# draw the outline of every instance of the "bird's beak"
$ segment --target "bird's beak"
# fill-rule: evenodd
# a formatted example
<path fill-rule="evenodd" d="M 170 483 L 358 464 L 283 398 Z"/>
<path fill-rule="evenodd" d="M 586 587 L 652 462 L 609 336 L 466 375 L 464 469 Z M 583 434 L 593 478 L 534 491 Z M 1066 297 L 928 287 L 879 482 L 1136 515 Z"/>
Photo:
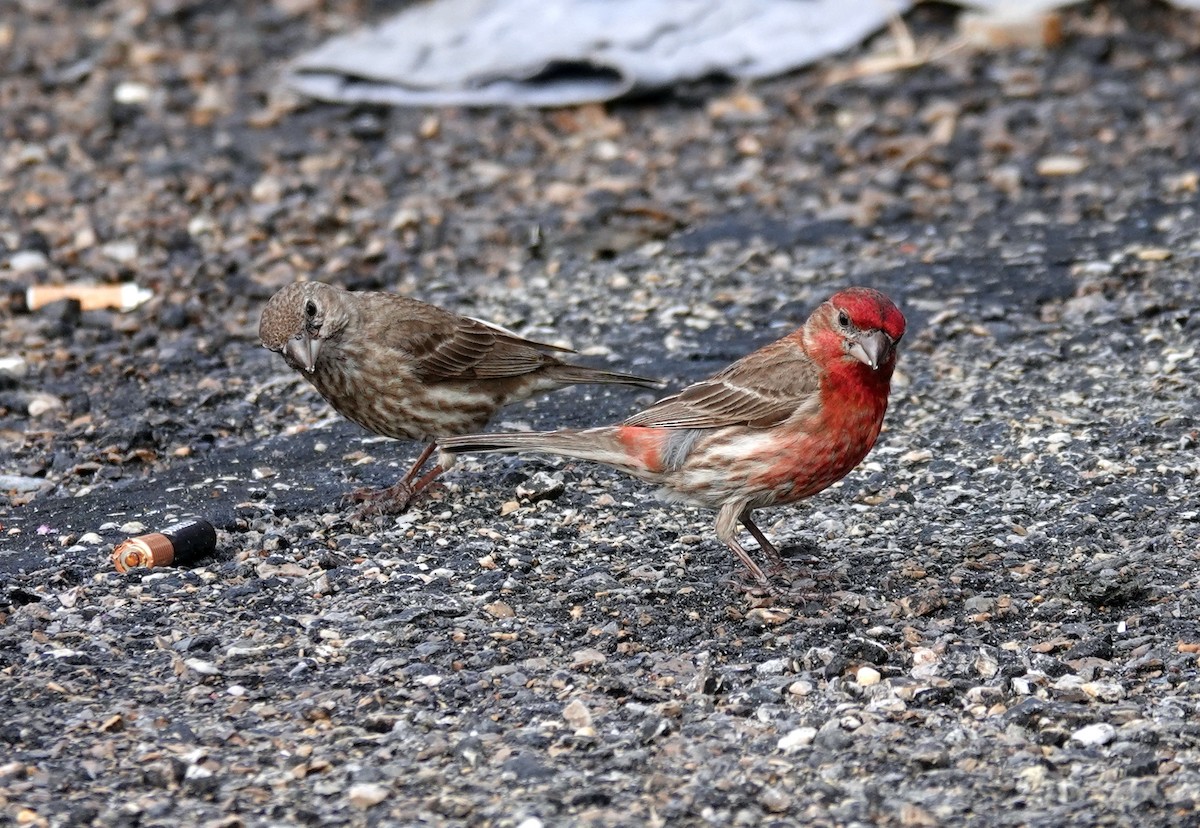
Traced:
<path fill-rule="evenodd" d="M 306 333 L 301 333 L 289 340 L 285 346 L 285 350 L 290 359 L 306 373 L 312 373 L 315 369 L 315 365 L 320 351 L 321 341 L 311 337 Z"/>
<path fill-rule="evenodd" d="M 888 335 L 878 329 L 860 333 L 854 340 L 849 349 L 849 354 L 875 371 L 886 358 L 894 343 Z"/>

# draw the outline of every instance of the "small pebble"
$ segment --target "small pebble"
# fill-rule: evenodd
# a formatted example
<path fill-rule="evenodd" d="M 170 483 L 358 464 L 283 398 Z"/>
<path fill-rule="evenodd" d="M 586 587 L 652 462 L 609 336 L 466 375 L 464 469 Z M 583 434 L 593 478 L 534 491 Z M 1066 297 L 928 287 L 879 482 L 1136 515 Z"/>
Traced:
<path fill-rule="evenodd" d="M 184 660 L 184 664 L 190 669 L 197 673 L 204 675 L 220 675 L 220 670 L 214 663 L 198 658 L 189 658 Z"/>
<path fill-rule="evenodd" d="M 10 474 L 0 474 L 0 491 L 23 493 L 33 492 L 50 485 L 50 482 L 42 478 Z"/>
<path fill-rule="evenodd" d="M 133 106 L 144 104 L 148 101 L 151 95 L 151 88 L 143 83 L 126 81 L 118 84 L 113 91 L 113 100 L 119 104 Z"/>
<path fill-rule="evenodd" d="M 39 392 L 34 394 L 28 403 L 27 410 L 31 417 L 38 417 L 49 412 L 59 410 L 63 408 L 63 404 L 62 400 L 55 396 L 48 394 Z"/>
<path fill-rule="evenodd" d="M 1102 746 L 1107 744 L 1115 738 L 1116 730 L 1111 724 L 1101 722 L 1092 724 L 1079 729 L 1071 734 L 1071 740 L 1085 746 Z"/>
<path fill-rule="evenodd" d="M 574 699 L 564 708 L 562 713 L 564 720 L 577 729 L 591 726 L 593 719 L 591 714 L 587 707 L 579 699 Z"/>
<path fill-rule="evenodd" d="M 10 269 L 17 273 L 26 273 L 48 269 L 51 263 L 44 253 L 34 250 L 20 250 L 10 255 L 8 264 Z"/>
<path fill-rule="evenodd" d="M 555 499 L 565 491 L 565 484 L 561 475 L 552 475 L 546 472 L 537 472 L 526 481 L 517 486 L 515 492 L 518 498 L 535 502 L 546 500 Z"/>
<path fill-rule="evenodd" d="M 765 661 L 757 665 L 756 672 L 760 675 L 777 675 L 781 674 L 787 670 L 791 660 L 787 658 L 777 658 Z"/>
<path fill-rule="evenodd" d="M 1049 156 L 1038 160 L 1036 167 L 1038 174 L 1048 177 L 1075 175 L 1081 173 L 1087 166 L 1087 160 L 1073 156 Z"/>
<path fill-rule="evenodd" d="M 358 783 L 350 786 L 347 795 L 348 800 L 354 807 L 364 810 L 368 809 L 385 801 L 390 795 L 390 788 L 384 785 L 376 783 Z"/>
<path fill-rule="evenodd" d="M 607 657 L 599 651 L 593 648 L 583 648 L 572 653 L 571 658 L 572 659 L 571 666 L 576 669 L 583 670 L 587 670 L 593 667 L 601 665 L 607 661 Z"/>
<path fill-rule="evenodd" d="M 788 810 L 792 804 L 792 798 L 787 794 L 774 786 L 768 786 L 761 791 L 759 801 L 763 808 L 770 813 L 782 813 Z"/>
<path fill-rule="evenodd" d="M 777 749 L 785 753 L 791 753 L 812 744 L 818 732 L 817 728 L 811 727 L 799 727 L 791 730 L 778 740 Z"/>
<path fill-rule="evenodd" d="M 871 686 L 878 684 L 881 678 L 880 671 L 868 666 L 861 666 L 856 673 L 856 680 L 859 685 L 864 687 Z"/>
<path fill-rule="evenodd" d="M 28 369 L 28 364 L 24 358 L 19 356 L 8 356 L 6 357 L 0 357 L 0 378 L 4 378 L 15 381 L 19 381 L 26 376 Z"/>
<path fill-rule="evenodd" d="M 136 242 L 129 240 L 122 240 L 108 243 L 102 246 L 101 250 L 109 259 L 122 264 L 129 264 L 135 261 L 138 256 L 138 250 Z"/>

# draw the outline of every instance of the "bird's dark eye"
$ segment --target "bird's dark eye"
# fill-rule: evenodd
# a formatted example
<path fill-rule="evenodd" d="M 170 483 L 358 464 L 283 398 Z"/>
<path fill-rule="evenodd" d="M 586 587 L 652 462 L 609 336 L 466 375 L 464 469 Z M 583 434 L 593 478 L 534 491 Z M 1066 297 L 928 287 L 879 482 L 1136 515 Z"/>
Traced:
<path fill-rule="evenodd" d="M 308 300 L 305 305 L 305 314 L 310 319 L 314 318 L 317 314 L 317 307 L 314 301 Z"/>
<path fill-rule="evenodd" d="M 848 313 L 845 310 L 839 311 L 838 318 L 838 324 L 842 327 L 847 329 L 850 325 L 850 319 Z"/>

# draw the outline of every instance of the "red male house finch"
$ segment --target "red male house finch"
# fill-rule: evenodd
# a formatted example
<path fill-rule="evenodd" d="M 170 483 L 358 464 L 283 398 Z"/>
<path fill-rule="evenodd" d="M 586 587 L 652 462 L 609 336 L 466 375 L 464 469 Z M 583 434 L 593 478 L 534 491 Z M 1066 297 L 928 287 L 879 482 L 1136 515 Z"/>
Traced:
<path fill-rule="evenodd" d="M 602 463 L 661 486 L 665 498 L 717 509 L 716 532 L 761 584 L 767 576 L 736 539 L 736 523 L 744 524 L 776 569 L 784 566 L 778 552 L 751 520 L 753 509 L 793 502 L 815 494 L 843 477 L 867 455 L 881 430 L 899 343 L 907 325 L 904 316 L 887 296 L 873 289 L 851 288 L 837 293 L 813 311 L 803 327 L 752 353 L 713 376 L 665 398 L 616 426 L 542 433 L 469 435 L 442 440 L 444 451 L 535 451 Z"/>
<path fill-rule="evenodd" d="M 656 388 L 660 383 L 646 378 L 565 363 L 552 353 L 570 350 L 527 340 L 510 331 L 399 295 L 379 292 L 352 292 L 320 282 L 298 282 L 282 288 L 267 303 L 260 320 L 260 339 L 264 347 L 281 354 L 289 366 L 301 373 L 340 414 L 377 435 L 425 442 L 427 446 L 399 483 L 379 491 L 356 491 L 355 499 L 373 501 L 384 511 L 400 511 L 439 474 L 453 465 L 453 455 L 439 454 L 439 463 L 419 479 L 414 479 L 443 437 L 481 430 L 502 406 L 576 383 L 617 383 Z"/>

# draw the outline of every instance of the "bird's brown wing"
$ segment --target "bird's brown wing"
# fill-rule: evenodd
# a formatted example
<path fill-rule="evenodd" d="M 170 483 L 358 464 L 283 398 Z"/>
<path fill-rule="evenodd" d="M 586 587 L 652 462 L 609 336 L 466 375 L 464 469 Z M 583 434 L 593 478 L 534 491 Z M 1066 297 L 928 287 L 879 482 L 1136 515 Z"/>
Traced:
<path fill-rule="evenodd" d="M 625 421 L 625 425 L 653 427 L 710 428 L 739 425 L 763 428 L 778 424 L 802 408 L 819 403 L 819 374 L 813 362 L 799 347 L 784 341 L 759 350 L 708 379 L 701 381 L 665 398 Z"/>
<path fill-rule="evenodd" d="M 494 345 L 485 358 L 474 366 L 474 376 L 481 378 L 499 378 L 524 375 L 548 365 L 561 363 L 552 353 L 576 353 L 571 349 L 527 339 L 513 332 L 494 324 L 472 318 L 463 318 L 485 329 L 493 336 Z"/>
<path fill-rule="evenodd" d="M 411 305 L 407 300 L 404 315 L 396 314 L 384 335 L 391 346 L 401 349 L 412 358 L 416 375 L 426 381 L 453 379 L 498 378 L 524 375 L 557 361 L 546 352 L 568 350 L 525 339 L 500 327 L 421 303 Z"/>

